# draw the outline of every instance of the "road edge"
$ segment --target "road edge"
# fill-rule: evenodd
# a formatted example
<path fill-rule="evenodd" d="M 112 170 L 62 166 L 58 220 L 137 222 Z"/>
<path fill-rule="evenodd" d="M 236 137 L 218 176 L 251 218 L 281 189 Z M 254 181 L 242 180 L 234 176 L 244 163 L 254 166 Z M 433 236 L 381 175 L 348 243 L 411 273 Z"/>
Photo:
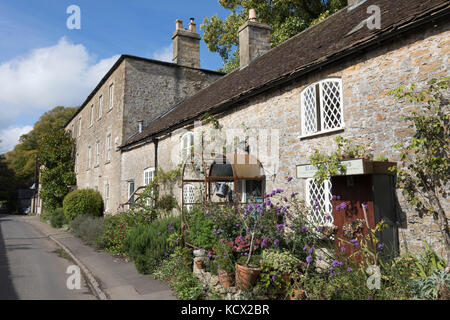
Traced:
<path fill-rule="evenodd" d="M 102 290 L 100 285 L 96 279 L 95 275 L 72 253 L 70 249 L 63 244 L 50 234 L 48 234 L 38 227 L 35 223 L 31 223 L 26 220 L 28 219 L 23 219 L 23 221 L 28 223 L 45 236 L 57 244 L 60 248 L 64 250 L 78 266 L 85 277 L 87 284 L 93 292 L 95 296 L 96 296 L 98 300 L 110 300 L 108 295 Z M 38 223 L 44 223 L 38 220 L 37 220 Z"/>

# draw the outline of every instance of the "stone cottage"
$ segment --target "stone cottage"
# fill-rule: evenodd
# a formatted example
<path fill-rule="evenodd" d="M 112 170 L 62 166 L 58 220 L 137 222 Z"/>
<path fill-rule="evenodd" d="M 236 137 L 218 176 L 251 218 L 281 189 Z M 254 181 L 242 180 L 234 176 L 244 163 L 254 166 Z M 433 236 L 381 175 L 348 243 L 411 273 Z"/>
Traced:
<path fill-rule="evenodd" d="M 171 106 L 185 98 L 206 87 L 221 77 L 223 73 L 200 68 L 200 36 L 196 31 L 196 24 L 192 18 L 188 29 L 184 29 L 182 20 L 176 20 L 176 30 L 172 37 L 174 50 L 174 63 L 165 62 L 127 55 L 122 55 L 102 79 L 75 114 L 67 123 L 65 129 L 71 131 L 73 136 L 76 140 L 76 148 L 75 171 L 78 188 L 89 188 L 96 189 L 102 194 L 105 205 L 105 211 L 113 213 L 117 211 L 121 199 L 133 192 L 133 185 L 121 180 L 121 154 L 118 147 L 133 136 L 140 132 L 159 116 L 168 111 Z M 145 182 L 141 179 L 135 182 L 140 185 Z"/>
<path fill-rule="evenodd" d="M 199 137 L 211 124 L 200 126 L 201 116 L 212 115 L 219 121 L 223 135 L 233 130 L 243 153 L 249 153 L 260 161 L 265 182 L 258 187 L 244 182 L 239 187 L 239 201 L 246 202 L 245 194 L 263 187 L 258 194 L 279 188 L 295 191 L 310 204 L 318 200 L 322 213 L 333 213 L 332 198 L 333 181 L 326 181 L 320 186 L 302 171 L 316 149 L 328 153 L 335 147 L 334 139 L 339 135 L 356 143 L 371 145 L 374 156 L 383 156 L 394 162 L 399 161 L 398 154 L 391 146 L 397 143 L 406 142 L 413 132 L 399 117 L 411 109 L 398 103 L 388 92 L 403 84 L 414 82 L 423 87 L 429 79 L 448 75 L 450 48 L 450 3 L 442 0 L 376 0 L 358 1 L 352 0 L 347 7 L 274 48 L 270 48 L 270 26 L 258 22 L 253 12 L 246 23 L 239 29 L 240 67 L 184 100 L 165 106 L 167 111 L 132 137 L 122 134 L 117 160 L 120 164 L 120 191 L 114 192 L 114 204 L 126 202 L 128 195 L 125 191 L 133 184 L 133 188 L 148 182 L 156 168 L 167 171 L 175 168 L 191 155 L 191 149 L 204 142 Z M 420 218 L 405 202 L 399 190 L 388 191 L 394 184 L 393 179 L 374 175 L 366 185 L 371 208 L 375 212 L 389 211 L 392 215 L 384 217 L 391 226 L 391 234 L 387 236 L 395 249 L 418 249 L 426 241 L 441 253 L 440 233 L 431 217 Z M 191 199 L 195 197 L 196 189 L 187 184 L 182 191 L 177 185 L 173 195 Z M 334 180 L 349 187 L 359 186 L 361 175 Z M 136 81 L 134 92 L 139 93 L 144 84 Z M 88 185 L 79 173 L 79 187 Z M 323 222 L 324 215 L 315 215 L 316 222 Z M 383 207 L 383 203 L 393 204 L 390 208 Z M 294 177 L 289 183 L 286 177 Z M 446 213 L 450 207 L 446 202 Z"/>

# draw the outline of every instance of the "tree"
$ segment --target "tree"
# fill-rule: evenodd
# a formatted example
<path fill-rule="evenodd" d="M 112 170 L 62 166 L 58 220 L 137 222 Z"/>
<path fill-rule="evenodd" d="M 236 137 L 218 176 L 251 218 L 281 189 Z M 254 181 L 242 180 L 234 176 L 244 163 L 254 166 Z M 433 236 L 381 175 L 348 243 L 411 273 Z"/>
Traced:
<path fill-rule="evenodd" d="M 272 41 L 272 46 L 277 46 L 288 39 L 346 6 L 348 0 L 219 0 L 219 4 L 232 12 L 224 21 L 216 15 L 205 18 L 201 27 L 204 31 L 203 38 L 211 52 L 219 52 L 224 64 L 221 70 L 226 72 L 230 72 L 239 66 L 239 45 L 238 28 L 247 21 L 249 9 L 255 9 L 258 16 L 258 21 L 268 24 L 273 28 Z"/>
<path fill-rule="evenodd" d="M 39 140 L 39 145 L 38 154 L 41 167 L 40 184 L 41 182 L 40 195 L 46 208 L 50 210 L 62 207 L 62 203 L 64 198 L 70 191 L 69 187 L 76 184 L 76 179 L 74 171 L 74 160 L 73 153 L 75 143 L 71 136 L 71 133 L 66 131 L 62 128 L 57 129 L 53 128 L 42 136 Z"/>
<path fill-rule="evenodd" d="M 11 169 L 8 168 L 4 155 L 0 155 L 0 207 L 6 203 L 8 208 L 13 212 L 16 208 L 16 202 L 17 194 L 16 185 L 16 181 L 14 173 Z"/>
<path fill-rule="evenodd" d="M 14 171 L 19 182 L 23 184 L 29 184 L 32 180 L 34 176 L 35 164 L 35 156 L 37 155 L 39 142 L 40 137 L 55 128 L 62 128 L 65 124 L 75 112 L 78 108 L 66 108 L 62 106 L 58 106 L 43 114 L 40 118 L 34 125 L 33 130 L 26 134 L 21 136 L 19 142 L 14 149 L 6 154 L 6 157 L 9 168 Z"/>
<path fill-rule="evenodd" d="M 450 82 L 450 76 L 429 81 L 427 89 L 417 91 L 414 83 L 409 88 L 402 86 L 389 93 L 404 102 L 412 104 L 416 107 L 415 111 L 405 116 L 404 120 L 410 123 L 410 127 L 415 129 L 415 133 L 405 145 L 401 144 L 393 146 L 401 151 L 400 157 L 401 162 L 396 170 L 398 183 L 406 200 L 417 209 L 420 215 L 431 214 L 439 226 L 446 251 L 447 259 L 447 264 L 450 268 L 450 235 L 447 217 L 443 205 L 448 193 L 450 177 L 449 156 L 450 129 L 449 125 L 450 119 L 449 102 L 443 94 L 447 89 L 447 95 Z"/>

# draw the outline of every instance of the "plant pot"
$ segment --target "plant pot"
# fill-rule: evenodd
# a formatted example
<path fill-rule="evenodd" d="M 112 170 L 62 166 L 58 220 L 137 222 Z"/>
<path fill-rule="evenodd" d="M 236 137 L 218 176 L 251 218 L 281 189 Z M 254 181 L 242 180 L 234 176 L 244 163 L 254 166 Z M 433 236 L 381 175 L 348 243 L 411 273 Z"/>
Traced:
<path fill-rule="evenodd" d="M 247 266 L 237 263 L 236 266 L 236 287 L 237 289 L 246 291 L 250 290 L 254 286 L 259 275 L 261 271 L 261 269 L 257 267 Z"/>
<path fill-rule="evenodd" d="M 203 269 L 203 261 L 199 260 L 201 261 L 195 261 L 195 262 L 197 269 Z"/>
<path fill-rule="evenodd" d="M 230 272 L 228 272 L 218 271 L 218 274 L 219 280 L 221 284 L 224 288 L 229 288 L 232 286 L 233 282 L 234 273 Z"/>
<path fill-rule="evenodd" d="M 306 298 L 306 291 L 302 289 L 294 289 L 292 294 L 290 300 L 305 300 Z"/>

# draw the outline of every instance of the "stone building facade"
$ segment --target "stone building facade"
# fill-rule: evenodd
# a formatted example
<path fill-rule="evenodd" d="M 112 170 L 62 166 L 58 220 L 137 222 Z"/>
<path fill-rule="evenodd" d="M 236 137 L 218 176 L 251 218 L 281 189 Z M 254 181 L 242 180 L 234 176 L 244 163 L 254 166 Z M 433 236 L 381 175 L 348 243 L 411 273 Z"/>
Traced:
<path fill-rule="evenodd" d="M 75 168 L 77 183 L 77 188 L 89 188 L 96 189 L 102 194 L 105 204 L 105 211 L 115 213 L 121 203 L 120 199 L 126 199 L 126 193 L 122 198 L 122 187 L 124 183 L 121 179 L 121 154 L 118 148 L 122 143 L 148 126 L 159 116 L 170 109 L 179 101 L 206 87 L 224 75 L 215 71 L 200 69 L 200 60 L 193 68 L 192 61 L 181 60 L 176 63 L 170 63 L 126 55 L 122 55 L 89 96 L 73 117 L 66 123 L 66 130 L 70 130 L 76 141 L 76 149 Z M 199 36 L 195 31 L 195 23 L 191 21 L 190 30 L 177 30 L 176 33 L 184 32 L 173 41 L 181 41 L 184 37 L 195 38 L 196 42 L 191 42 L 199 54 Z M 185 51 L 193 48 L 184 47 Z M 183 56 L 190 53 L 183 52 Z"/>
<path fill-rule="evenodd" d="M 413 132 L 400 117 L 413 109 L 409 106 L 401 104 L 388 94 L 391 89 L 414 82 L 420 87 L 425 87 L 428 80 L 448 75 L 450 40 L 449 6 L 443 1 L 399 1 L 397 12 L 388 1 L 377 1 L 384 11 L 382 31 L 359 30 L 359 36 L 349 32 L 365 17 L 366 9 L 374 1 L 368 1 L 350 10 L 346 8 L 260 57 L 250 57 L 250 64 L 235 71 L 183 102 L 140 134 L 128 140 L 120 147 L 122 160 L 122 182 L 129 180 L 143 180 L 143 170 L 158 167 L 165 171 L 173 169 L 180 163 L 184 145 L 183 139 L 190 130 L 195 137 L 206 128 L 197 125 L 201 114 L 212 113 L 219 121 L 223 132 L 242 129 L 243 125 L 255 131 L 268 130 L 278 138 L 278 148 L 270 151 L 267 159 L 258 156 L 256 151 L 258 147 L 250 142 L 250 153 L 255 152 L 265 169 L 266 181 L 266 192 L 278 188 L 299 192 L 302 198 L 306 199 L 306 179 L 296 178 L 296 166 L 307 163 L 315 150 L 329 152 L 335 148 L 334 138 L 339 135 L 356 143 L 369 145 L 375 157 L 383 156 L 394 162 L 399 161 L 399 153 L 391 146 L 409 140 Z M 431 217 L 421 218 L 405 201 L 400 191 L 396 190 L 399 207 L 397 214 L 398 235 L 401 249 L 418 250 L 425 240 L 441 254 L 443 249 L 438 228 Z M 311 109 L 307 106 L 315 99 L 321 99 L 322 103 L 335 106 L 331 118 L 311 121 Z M 324 50 L 306 43 L 313 40 L 320 42 L 318 36 L 334 42 L 333 47 L 336 51 L 318 52 L 316 57 L 307 57 L 309 50 Z M 279 74 L 261 84 L 257 82 L 271 72 L 263 68 L 269 64 Z M 287 53 L 295 51 L 306 58 L 290 58 Z M 173 193 L 180 201 L 182 190 L 178 188 Z M 445 210 L 450 214 L 450 203 L 445 202 Z M 409 28 L 400 29 L 402 19 Z M 224 88 L 230 88 L 230 93 L 224 94 Z M 283 74 L 281 68 L 291 68 Z M 287 177 L 294 177 L 293 181 L 287 182 Z M 303 51 L 298 47 L 310 46 Z M 404 12 L 407 4 L 410 11 Z M 354 44 L 349 40 L 354 35 Z M 223 96 L 214 99 L 214 94 Z M 249 46 L 248 42 L 239 46 Z"/>

